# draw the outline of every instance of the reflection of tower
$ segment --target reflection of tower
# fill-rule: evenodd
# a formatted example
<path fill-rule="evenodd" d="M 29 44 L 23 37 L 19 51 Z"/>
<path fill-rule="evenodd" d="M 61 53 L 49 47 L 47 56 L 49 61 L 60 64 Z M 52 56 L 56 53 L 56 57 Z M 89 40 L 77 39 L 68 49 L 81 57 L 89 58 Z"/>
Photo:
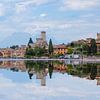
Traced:
<path fill-rule="evenodd" d="M 46 77 L 43 77 L 41 80 L 41 86 L 46 86 Z"/>
<path fill-rule="evenodd" d="M 41 86 L 46 86 L 46 79 L 44 70 L 40 70 L 42 71 L 36 73 L 36 77 L 37 79 L 41 79 Z"/>
<path fill-rule="evenodd" d="M 42 41 L 46 41 L 46 32 L 44 31 L 41 32 L 41 38 L 44 40 Z"/>

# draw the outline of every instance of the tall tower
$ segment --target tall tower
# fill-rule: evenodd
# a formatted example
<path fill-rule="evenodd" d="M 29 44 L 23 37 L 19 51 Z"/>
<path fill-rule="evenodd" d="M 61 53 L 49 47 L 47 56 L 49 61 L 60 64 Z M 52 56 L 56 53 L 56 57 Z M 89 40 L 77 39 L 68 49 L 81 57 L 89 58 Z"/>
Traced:
<path fill-rule="evenodd" d="M 44 40 L 42 41 L 46 41 L 46 32 L 44 31 L 41 32 L 41 38 Z"/>

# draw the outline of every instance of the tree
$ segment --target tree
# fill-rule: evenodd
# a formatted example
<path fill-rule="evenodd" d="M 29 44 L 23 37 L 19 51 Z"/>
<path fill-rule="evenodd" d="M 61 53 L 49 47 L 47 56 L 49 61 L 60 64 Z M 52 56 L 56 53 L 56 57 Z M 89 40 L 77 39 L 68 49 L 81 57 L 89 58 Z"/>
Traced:
<path fill-rule="evenodd" d="M 27 48 L 25 54 L 26 57 L 33 57 L 35 54 L 34 50 L 31 48 Z"/>
<path fill-rule="evenodd" d="M 67 51 L 67 54 L 72 54 L 73 53 L 73 49 L 69 47 Z"/>
<path fill-rule="evenodd" d="M 34 48 L 35 56 L 40 57 L 41 56 L 45 56 L 46 52 L 45 48 L 36 47 Z"/>
<path fill-rule="evenodd" d="M 33 42 L 32 38 L 30 38 L 28 44 L 29 48 L 31 48 L 31 44 L 33 44 Z"/>
<path fill-rule="evenodd" d="M 97 52 L 97 47 L 95 39 L 91 39 L 90 44 L 90 50 L 92 55 L 95 55 Z"/>
<path fill-rule="evenodd" d="M 50 55 L 53 54 L 53 46 L 51 38 L 49 42 L 49 47 L 48 51 Z"/>
<path fill-rule="evenodd" d="M 91 72 L 90 77 L 93 81 L 94 80 L 97 74 L 97 68 L 96 64 L 92 64 L 91 67 Z"/>
<path fill-rule="evenodd" d="M 82 46 L 83 54 L 90 55 L 91 54 L 90 47 L 88 44 L 83 44 Z"/>
<path fill-rule="evenodd" d="M 50 80 L 52 78 L 53 70 L 54 66 L 53 68 L 53 62 L 50 62 L 49 65 L 49 72 Z"/>
<path fill-rule="evenodd" d="M 30 38 L 28 44 L 32 44 L 33 42 L 32 38 Z"/>
<path fill-rule="evenodd" d="M 9 48 L 14 49 L 19 48 L 19 46 L 18 45 L 14 45 Z"/>

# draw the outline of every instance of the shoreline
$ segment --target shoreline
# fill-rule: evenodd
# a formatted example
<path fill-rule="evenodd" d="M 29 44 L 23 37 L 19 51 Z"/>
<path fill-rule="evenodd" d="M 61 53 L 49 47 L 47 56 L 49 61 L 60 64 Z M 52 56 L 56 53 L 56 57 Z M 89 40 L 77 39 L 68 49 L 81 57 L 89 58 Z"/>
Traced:
<path fill-rule="evenodd" d="M 17 60 L 24 61 L 77 61 L 82 62 L 80 61 L 85 62 L 100 62 L 100 58 L 90 58 L 76 59 L 64 59 L 50 58 L 45 58 L 47 59 L 43 58 L 35 58 L 31 59 L 23 58 L 0 58 L 0 61 L 19 61 Z"/>

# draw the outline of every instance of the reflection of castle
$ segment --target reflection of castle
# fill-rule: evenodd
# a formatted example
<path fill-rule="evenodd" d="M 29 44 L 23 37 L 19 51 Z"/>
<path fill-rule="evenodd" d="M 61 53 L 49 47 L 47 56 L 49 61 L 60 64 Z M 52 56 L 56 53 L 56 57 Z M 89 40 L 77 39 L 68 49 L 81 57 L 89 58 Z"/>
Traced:
<path fill-rule="evenodd" d="M 100 65 L 89 65 L 91 66 L 85 65 L 80 67 L 80 65 L 77 65 L 75 68 L 74 66 L 70 64 L 66 64 L 62 61 L 58 61 L 54 62 L 50 61 L 51 62 L 39 61 L 21 61 L 17 60 L 19 61 L 0 61 L 0 68 L 2 69 L 6 69 L 10 70 L 9 69 L 13 71 L 17 71 L 26 72 L 28 73 L 30 79 L 32 79 L 33 75 L 35 75 L 37 80 L 38 78 L 41 82 L 41 86 L 45 86 L 46 84 L 46 77 L 48 74 L 51 79 L 53 74 L 54 73 L 58 72 L 63 74 L 66 73 L 67 73 L 74 76 L 78 77 L 78 76 L 82 78 L 86 78 L 91 80 L 92 79 L 96 79 L 97 81 L 97 85 L 100 85 Z"/>
<path fill-rule="evenodd" d="M 35 75 L 36 75 L 36 79 L 42 80 L 41 81 L 41 86 L 45 86 L 46 84 L 46 77 L 48 74 L 49 72 L 50 79 L 52 77 L 52 73 L 55 72 L 66 73 L 66 69 L 64 64 L 62 65 L 58 64 L 60 65 L 54 64 L 54 66 L 52 65 L 51 64 L 48 68 L 48 65 L 44 66 L 42 63 L 41 67 L 40 65 L 38 69 L 37 67 L 34 63 L 32 66 L 30 62 L 30 64 L 27 65 L 29 66 L 26 65 L 24 61 L 0 61 L 0 68 L 14 70 L 12 71 L 17 71 L 28 72 L 30 80 L 31 78 L 32 80 L 32 76 Z"/>

